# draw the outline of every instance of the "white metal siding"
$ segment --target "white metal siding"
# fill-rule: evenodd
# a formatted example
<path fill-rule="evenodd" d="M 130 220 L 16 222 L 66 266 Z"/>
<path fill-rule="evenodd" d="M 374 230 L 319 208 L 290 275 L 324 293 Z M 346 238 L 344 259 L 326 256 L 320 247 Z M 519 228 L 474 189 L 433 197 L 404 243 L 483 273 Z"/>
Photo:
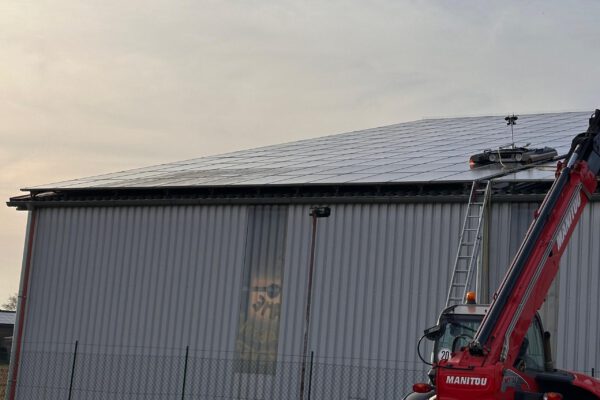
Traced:
<path fill-rule="evenodd" d="M 598 305 L 600 281 L 599 271 L 600 267 L 600 202 L 589 203 L 584 211 L 560 264 L 559 273 L 549 292 L 544 305 L 540 311 L 546 330 L 550 331 L 553 337 L 553 349 L 557 367 L 590 373 L 593 367 L 597 371 L 600 364 L 600 309 Z M 538 206 L 536 203 L 493 203 L 490 221 L 490 294 L 497 288 L 506 270 L 517 250 L 522 240 Z"/>
<path fill-rule="evenodd" d="M 489 292 L 492 296 L 499 286 L 519 247 L 532 221 L 539 204 L 535 203 L 493 203 L 491 207 L 489 236 L 490 248 L 489 254 L 490 288 Z M 551 333 L 552 350 L 557 349 L 558 289 L 559 276 L 557 277 L 550 288 L 544 304 L 539 312 L 545 329 Z"/>
<path fill-rule="evenodd" d="M 600 236 L 600 203 L 595 202 L 585 209 L 561 263 L 558 311 L 557 339 L 560 344 L 556 353 L 557 363 L 559 367 L 591 373 L 592 367 L 597 372 L 600 367 Z"/>
<path fill-rule="evenodd" d="M 64 381 L 74 342 L 80 342 L 80 362 L 92 368 L 87 353 L 180 356 L 184 346 L 216 356 L 234 350 L 240 305 L 247 211 L 245 206 L 182 206 L 174 207 L 40 209 L 31 276 L 21 380 L 22 385 L 43 386 L 54 380 Z M 319 219 L 316 253 L 314 300 L 310 337 L 310 349 L 320 361 L 347 364 L 392 365 L 398 368 L 423 369 L 416 359 L 415 344 L 423 329 L 433 324 L 444 301 L 449 269 L 456 248 L 464 204 L 396 204 L 392 205 L 335 205 L 330 218 Z M 279 350 L 280 358 L 301 354 L 311 229 L 309 206 L 289 206 Z M 50 369 L 61 372 L 56 376 L 35 377 L 36 367 L 42 365 L 31 353 L 57 351 L 63 355 Z M 147 364 L 144 375 L 150 383 L 160 371 Z M 19 398 L 38 397 L 40 392 L 19 390 Z M 129 376 L 124 371 L 118 379 Z"/>
<path fill-rule="evenodd" d="M 75 394 L 79 399 L 94 399 L 102 396 L 108 388 L 119 391 L 121 398 L 137 398 L 153 388 L 160 393 L 178 393 L 185 346 L 192 346 L 202 359 L 204 349 L 216 352 L 231 351 L 235 342 L 245 235 L 246 211 L 244 207 L 212 207 L 97 208 L 47 209 L 39 210 L 19 379 L 18 399 L 66 398 L 75 341 L 80 342 L 74 386 L 86 389 Z"/>
<path fill-rule="evenodd" d="M 27 311 L 20 383 L 43 387 L 54 380 L 65 381 L 75 340 L 81 344 L 81 364 L 92 368 L 90 352 L 105 354 L 159 355 L 172 375 L 160 379 L 176 382 L 180 373 L 180 356 L 187 345 L 197 354 L 214 356 L 234 352 L 240 307 L 248 210 L 247 206 L 174 206 L 168 207 L 65 208 L 39 210 Z M 423 365 L 417 362 L 416 343 L 424 328 L 433 325 L 443 305 L 466 204 L 452 203 L 362 204 L 332 205 L 331 217 L 318 220 L 313 301 L 309 347 L 319 362 L 422 370 Z M 546 324 L 559 342 L 558 365 L 583 371 L 597 366 L 599 342 L 598 269 L 600 202 L 587 209 L 564 258 L 560 274 L 559 303 L 552 293 L 545 314 Z M 298 205 L 288 207 L 279 344 L 279 359 L 301 354 L 311 231 L 310 207 Z M 492 203 L 490 238 L 490 285 L 493 293 L 532 218 L 535 204 Z M 39 351 L 59 351 L 63 355 L 43 378 L 34 376 L 41 360 L 26 356 Z M 93 369 L 98 379 L 126 381 L 135 371 L 126 364 L 105 374 Z M 142 373 L 149 384 L 165 371 L 150 361 Z M 43 392 L 46 399 L 64 397 L 64 388 Z M 40 397 L 40 391 L 19 390 L 19 399 Z M 229 376 L 229 382 L 218 387 L 233 387 L 238 378 Z M 365 394 L 348 391 L 350 398 Z M 192 373 L 201 367 L 190 365 Z"/>
<path fill-rule="evenodd" d="M 462 217 L 466 207 L 461 204 L 393 204 L 389 205 L 342 205 L 333 207 L 331 217 L 320 221 L 315 283 L 315 306 L 311 336 L 311 347 L 319 357 L 353 360 L 357 363 L 366 361 L 401 361 L 408 368 L 422 368 L 415 351 L 417 341 L 424 329 L 434 324 L 444 303 L 451 264 L 456 252 Z"/>
<path fill-rule="evenodd" d="M 218 207 L 86 208 L 43 209 L 39 212 L 27 314 L 26 342 L 72 343 L 76 340 L 95 345 L 109 345 L 159 347 L 181 347 L 191 343 L 203 349 L 230 350 L 234 339 L 239 303 L 242 257 L 245 237 L 246 211 L 244 207 Z"/>

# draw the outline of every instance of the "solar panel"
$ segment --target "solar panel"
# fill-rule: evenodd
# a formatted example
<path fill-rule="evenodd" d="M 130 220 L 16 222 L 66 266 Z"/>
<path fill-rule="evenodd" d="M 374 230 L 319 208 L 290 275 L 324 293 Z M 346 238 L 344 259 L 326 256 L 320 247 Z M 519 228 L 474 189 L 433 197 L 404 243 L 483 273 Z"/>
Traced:
<path fill-rule="evenodd" d="M 480 117 L 427 119 L 253 149 L 141 168 L 51 184 L 29 187 L 23 190 L 37 190 L 174 187 L 257 185 L 334 184 L 360 183 L 468 181 L 489 177 L 501 171 L 499 166 L 469 169 L 468 157 L 487 148 L 495 148 L 510 142 L 510 131 L 501 115 Z M 548 146 L 556 148 L 560 155 L 567 152 L 573 136 L 587 128 L 588 112 L 521 115 L 515 128 L 515 139 L 518 145 L 529 143 L 534 147 Z M 510 175 L 505 179 L 520 180 L 552 179 L 553 174 L 543 169 L 535 169 Z"/>

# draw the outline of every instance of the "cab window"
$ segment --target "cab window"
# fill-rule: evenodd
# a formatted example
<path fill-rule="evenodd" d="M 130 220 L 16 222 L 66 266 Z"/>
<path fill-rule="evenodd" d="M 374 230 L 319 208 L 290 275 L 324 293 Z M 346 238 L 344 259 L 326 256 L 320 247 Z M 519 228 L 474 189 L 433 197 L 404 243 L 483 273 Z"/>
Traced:
<path fill-rule="evenodd" d="M 516 367 L 522 369 L 534 371 L 544 371 L 544 354 L 543 337 L 541 327 L 537 318 L 534 318 L 522 345 L 522 352 L 516 362 Z"/>
<path fill-rule="evenodd" d="M 458 351 L 472 340 L 481 322 L 481 316 L 461 316 L 453 318 L 449 318 L 442 323 L 443 334 L 436 342 L 434 347 L 433 360 L 436 362 L 449 359 L 452 353 Z"/>

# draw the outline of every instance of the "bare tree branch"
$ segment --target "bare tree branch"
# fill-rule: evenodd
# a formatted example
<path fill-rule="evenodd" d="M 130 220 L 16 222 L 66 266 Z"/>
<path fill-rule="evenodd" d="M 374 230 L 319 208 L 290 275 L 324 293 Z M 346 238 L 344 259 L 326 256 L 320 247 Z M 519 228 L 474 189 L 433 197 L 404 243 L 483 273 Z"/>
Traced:
<path fill-rule="evenodd" d="M 0 309 L 7 311 L 16 311 L 17 307 L 18 297 L 16 293 L 13 295 L 9 296 L 8 300 L 0 307 Z"/>

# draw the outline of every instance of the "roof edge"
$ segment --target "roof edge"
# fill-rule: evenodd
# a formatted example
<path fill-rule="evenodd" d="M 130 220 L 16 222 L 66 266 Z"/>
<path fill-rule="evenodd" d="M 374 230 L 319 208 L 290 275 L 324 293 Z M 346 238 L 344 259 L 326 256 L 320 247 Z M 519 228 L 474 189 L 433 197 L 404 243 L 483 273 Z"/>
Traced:
<path fill-rule="evenodd" d="M 282 204 L 401 203 L 467 202 L 473 181 L 460 182 L 447 183 L 357 185 L 315 185 L 267 187 L 261 186 L 253 187 L 189 188 L 173 189 L 169 188 L 155 189 L 89 190 L 47 192 L 14 197 L 7 202 L 8 206 L 21 210 L 52 207 L 99 207 L 193 205 Z M 494 182 L 492 197 L 494 201 L 509 202 L 541 202 L 553 181 Z M 600 191 L 593 196 L 594 201 L 600 200 Z"/>

